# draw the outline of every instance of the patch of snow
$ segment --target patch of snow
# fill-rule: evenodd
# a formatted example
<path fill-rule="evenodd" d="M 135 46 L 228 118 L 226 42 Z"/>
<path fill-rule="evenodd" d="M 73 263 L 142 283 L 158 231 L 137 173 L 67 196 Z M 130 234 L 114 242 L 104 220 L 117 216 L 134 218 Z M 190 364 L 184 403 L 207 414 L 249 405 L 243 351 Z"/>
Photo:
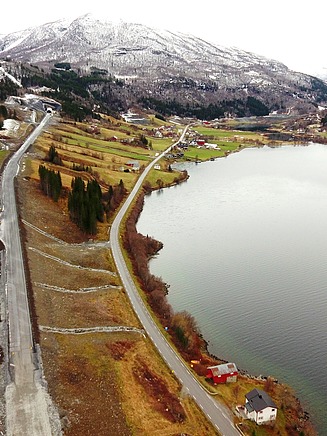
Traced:
<path fill-rule="evenodd" d="M 27 89 L 34 91 L 35 93 L 50 92 L 55 92 L 55 90 L 51 88 L 45 86 L 39 87 L 41 86 L 34 86 L 36 87 L 31 87 Z"/>
<path fill-rule="evenodd" d="M 127 81 L 131 80 L 136 79 L 140 76 L 137 75 L 115 75 L 114 77 L 119 80 L 123 80 Z"/>
<path fill-rule="evenodd" d="M 9 78 L 12 82 L 16 84 L 17 86 L 22 87 L 22 84 L 13 76 L 7 72 L 5 70 L 3 67 L 0 67 L 0 78 L 5 76 Z"/>
<path fill-rule="evenodd" d="M 253 77 L 254 76 L 260 76 L 260 73 L 256 71 L 252 70 L 250 71 L 243 72 L 245 73 L 243 74 L 249 75 Z"/>
<path fill-rule="evenodd" d="M 6 47 L 4 51 L 11 50 L 15 48 L 15 47 L 20 45 L 25 40 L 27 36 L 24 33 L 21 37 L 15 40 L 10 44 Z"/>
<path fill-rule="evenodd" d="M 20 124 L 17 120 L 11 119 L 5 119 L 3 123 L 3 129 L 9 132 L 14 132 L 18 130 L 20 126 Z"/>

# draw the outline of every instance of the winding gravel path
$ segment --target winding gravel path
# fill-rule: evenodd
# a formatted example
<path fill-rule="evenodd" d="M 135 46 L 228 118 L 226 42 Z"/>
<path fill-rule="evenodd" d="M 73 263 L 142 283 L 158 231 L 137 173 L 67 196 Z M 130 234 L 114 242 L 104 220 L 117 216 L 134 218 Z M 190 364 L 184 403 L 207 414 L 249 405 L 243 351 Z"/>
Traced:
<path fill-rule="evenodd" d="M 64 293 L 77 294 L 83 294 L 97 292 L 107 290 L 121 290 L 122 286 L 109 285 L 97 286 L 99 287 L 80 288 L 76 290 L 73 290 L 61 287 L 55 286 L 50 285 L 43 283 L 34 282 L 34 285 L 39 288 L 43 290 L 47 290 Z"/>
<path fill-rule="evenodd" d="M 56 333 L 68 335 L 75 335 L 101 333 L 129 332 L 132 332 L 144 335 L 145 334 L 144 330 L 132 327 L 124 326 L 100 326 L 88 328 L 59 328 L 39 325 L 39 329 L 44 332 Z"/>
<path fill-rule="evenodd" d="M 47 253 L 41 251 L 33 247 L 29 247 L 29 251 L 30 250 L 44 257 L 52 260 L 65 266 L 72 268 L 74 268 L 91 272 L 102 273 L 107 274 L 111 276 L 116 276 L 118 275 L 114 272 L 108 270 L 102 269 L 98 269 L 87 267 L 79 266 L 81 265 L 72 264 L 57 257 L 51 255 Z"/>

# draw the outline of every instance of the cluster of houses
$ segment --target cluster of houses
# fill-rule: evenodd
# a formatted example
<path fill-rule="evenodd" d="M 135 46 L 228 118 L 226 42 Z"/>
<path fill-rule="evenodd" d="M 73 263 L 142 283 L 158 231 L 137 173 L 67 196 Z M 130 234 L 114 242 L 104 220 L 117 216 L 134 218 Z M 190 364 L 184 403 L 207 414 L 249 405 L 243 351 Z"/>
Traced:
<path fill-rule="evenodd" d="M 160 126 L 160 127 L 154 130 L 154 137 L 159 138 L 171 138 L 175 136 L 176 135 L 175 130 L 176 129 L 172 126 Z"/>
<path fill-rule="evenodd" d="M 272 423 L 276 420 L 277 414 L 277 406 L 271 398 L 265 391 L 256 388 L 252 390 L 245 395 L 245 404 L 237 407 L 236 409 L 242 418 L 251 420 L 255 422 L 259 425 Z M 208 366 L 206 378 L 211 379 L 214 385 L 233 382 L 237 382 L 238 370 L 235 363 L 226 363 L 209 367 Z"/>

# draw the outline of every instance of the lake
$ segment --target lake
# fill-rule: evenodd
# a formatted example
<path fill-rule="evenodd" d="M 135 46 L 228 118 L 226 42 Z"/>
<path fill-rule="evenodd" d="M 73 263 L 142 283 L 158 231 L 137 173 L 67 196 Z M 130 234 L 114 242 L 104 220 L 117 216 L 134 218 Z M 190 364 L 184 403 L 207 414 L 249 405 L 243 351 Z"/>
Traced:
<path fill-rule="evenodd" d="M 177 186 L 154 192 L 145 198 L 145 205 L 137 226 L 138 231 L 163 242 L 164 247 L 150 263 L 151 272 L 170 284 L 168 299 L 175 311 L 186 310 L 195 317 L 204 337 L 209 343 L 209 351 L 221 358 L 235 362 L 238 367 L 256 375 L 270 375 L 292 386 L 303 404 L 310 413 L 321 435 L 327 434 L 327 191 L 327 146 L 312 144 L 307 146 L 290 146 L 247 149 L 224 158 L 199 164 L 186 163 L 179 167 L 187 170 L 190 176 L 188 181 Z"/>

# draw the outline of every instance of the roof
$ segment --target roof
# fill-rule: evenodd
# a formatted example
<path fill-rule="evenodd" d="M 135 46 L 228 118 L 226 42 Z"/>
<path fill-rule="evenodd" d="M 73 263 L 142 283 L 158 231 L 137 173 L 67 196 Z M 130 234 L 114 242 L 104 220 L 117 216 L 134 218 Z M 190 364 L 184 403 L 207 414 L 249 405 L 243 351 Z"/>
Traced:
<path fill-rule="evenodd" d="M 248 401 L 245 405 L 246 410 L 247 408 L 248 413 L 252 413 L 254 409 L 253 408 L 252 406 Z"/>
<path fill-rule="evenodd" d="M 139 167 L 140 165 L 138 161 L 136 160 L 128 160 L 130 161 L 126 162 L 126 165 L 135 167 Z"/>
<path fill-rule="evenodd" d="M 225 374 L 231 374 L 236 372 L 237 373 L 238 371 L 236 366 L 235 363 L 225 363 L 227 364 L 222 364 L 206 368 L 209 370 L 211 370 L 213 375 L 217 377 L 222 375 Z"/>
<path fill-rule="evenodd" d="M 246 394 L 245 396 L 248 401 L 248 406 L 246 405 L 247 409 L 250 411 L 249 409 L 251 408 L 257 412 L 262 410 L 266 408 L 267 407 L 277 408 L 277 407 L 271 398 L 265 391 L 258 389 L 253 389 L 253 390 Z"/>

